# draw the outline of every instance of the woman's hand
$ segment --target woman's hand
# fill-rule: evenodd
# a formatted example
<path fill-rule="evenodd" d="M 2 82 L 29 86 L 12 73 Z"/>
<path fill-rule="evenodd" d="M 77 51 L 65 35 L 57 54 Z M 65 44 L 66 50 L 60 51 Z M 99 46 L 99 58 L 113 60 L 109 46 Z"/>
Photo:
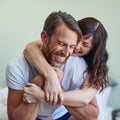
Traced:
<path fill-rule="evenodd" d="M 57 75 L 58 79 L 60 83 L 60 85 L 61 85 L 63 77 L 63 73 L 59 68 L 53 67 L 53 68 Z"/>
<path fill-rule="evenodd" d="M 41 91 L 43 90 L 38 86 L 33 83 L 27 83 L 25 87 L 24 88 L 23 100 L 28 103 L 32 103 L 45 102 L 45 100 L 44 97 L 45 99 L 44 92 L 45 91 Z"/>
<path fill-rule="evenodd" d="M 62 71 L 61 71 L 57 68 L 53 67 L 53 68 L 55 71 L 56 72 L 52 72 L 51 75 L 48 76 L 48 78 L 46 78 L 45 83 L 45 89 L 46 101 L 49 102 L 50 105 L 54 105 L 58 103 L 61 104 L 63 103 L 63 95 L 61 85 L 63 75 Z"/>

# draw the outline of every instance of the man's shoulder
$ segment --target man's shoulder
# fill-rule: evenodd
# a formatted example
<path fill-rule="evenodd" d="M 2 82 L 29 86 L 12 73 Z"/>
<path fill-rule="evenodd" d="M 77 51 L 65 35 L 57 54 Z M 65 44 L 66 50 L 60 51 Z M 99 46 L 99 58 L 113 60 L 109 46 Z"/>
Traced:
<path fill-rule="evenodd" d="M 19 56 L 17 56 L 11 59 L 9 63 L 8 64 L 9 66 L 13 66 L 26 64 L 26 61 L 23 55 Z"/>
<path fill-rule="evenodd" d="M 24 57 L 23 55 L 19 56 L 18 56 L 12 59 L 11 60 L 7 65 L 6 68 L 7 71 L 22 71 L 20 70 L 24 71 L 27 70 L 28 66 L 27 62 Z"/>
<path fill-rule="evenodd" d="M 25 56 L 18 56 L 14 58 L 8 63 L 8 65 L 6 67 L 6 78 L 7 84 L 10 88 L 19 89 L 19 90 L 23 88 L 23 86 L 29 79 L 28 80 L 29 76 L 29 68 L 24 57 Z"/>
<path fill-rule="evenodd" d="M 14 73 L 26 75 L 26 73 L 29 77 L 29 74 L 31 78 L 32 77 L 36 75 L 37 73 L 38 75 L 38 72 L 33 65 L 29 62 L 28 61 L 23 55 L 19 56 L 18 56 L 12 59 L 8 64 L 6 68 L 6 70 L 8 73 L 12 73 L 13 74 Z"/>

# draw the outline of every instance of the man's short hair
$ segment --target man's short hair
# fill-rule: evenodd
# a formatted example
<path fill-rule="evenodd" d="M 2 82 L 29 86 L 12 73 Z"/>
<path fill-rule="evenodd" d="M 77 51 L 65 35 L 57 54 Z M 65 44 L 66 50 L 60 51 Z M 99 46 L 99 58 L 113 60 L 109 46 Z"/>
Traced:
<path fill-rule="evenodd" d="M 70 29 L 73 31 L 75 31 L 81 38 L 82 33 L 81 35 L 81 31 L 79 27 L 77 22 L 74 17 L 73 17 L 69 14 L 68 14 L 65 12 L 57 11 L 59 12 L 52 12 L 46 19 L 44 24 L 43 31 L 45 31 L 46 32 L 48 36 L 52 36 L 55 32 L 57 27 L 63 23 Z"/>

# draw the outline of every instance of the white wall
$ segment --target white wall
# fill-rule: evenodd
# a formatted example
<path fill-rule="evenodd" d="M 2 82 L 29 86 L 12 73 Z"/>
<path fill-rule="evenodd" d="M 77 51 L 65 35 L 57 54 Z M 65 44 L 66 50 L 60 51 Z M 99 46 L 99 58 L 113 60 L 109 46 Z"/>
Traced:
<path fill-rule="evenodd" d="M 114 106 L 115 107 L 120 107 L 120 102 L 118 101 L 120 98 L 120 94 L 117 92 L 120 91 L 120 86 L 119 65 L 120 57 L 119 52 L 120 50 L 119 45 L 120 37 L 119 33 L 120 23 L 120 17 L 119 13 L 120 9 L 119 4 L 119 0 L 87 0 L 0 0 L 0 84 L 2 84 L 2 81 L 5 80 L 5 67 L 8 62 L 15 56 L 21 54 L 26 44 L 34 40 L 39 39 L 39 34 L 42 29 L 43 24 L 45 19 L 51 11 L 56 11 L 61 10 L 71 14 L 77 19 L 80 19 L 84 17 L 90 16 L 95 17 L 101 21 L 107 29 L 109 37 L 107 44 L 107 46 L 110 58 L 108 63 L 109 67 L 109 72 L 113 79 L 117 81 L 119 84 L 117 87 L 113 88 L 112 94 L 110 97 L 110 104 Z"/>

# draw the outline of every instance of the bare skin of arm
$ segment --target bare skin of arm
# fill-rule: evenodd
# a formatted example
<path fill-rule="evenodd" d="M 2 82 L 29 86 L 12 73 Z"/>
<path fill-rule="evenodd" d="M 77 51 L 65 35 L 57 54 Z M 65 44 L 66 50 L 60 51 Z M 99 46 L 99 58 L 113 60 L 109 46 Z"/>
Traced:
<path fill-rule="evenodd" d="M 33 42 L 27 45 L 24 51 L 24 54 L 25 56 L 37 69 L 45 78 L 45 91 L 46 101 L 50 103 L 50 105 L 53 101 L 54 102 L 56 103 L 58 100 L 60 103 L 60 105 L 63 101 L 63 96 L 61 86 L 60 86 L 58 78 L 52 67 L 47 63 L 40 49 L 42 46 L 42 44 L 40 40 L 39 40 L 35 42 Z M 37 60 L 38 62 L 35 61 Z M 39 59 L 40 57 L 40 61 Z"/>
<path fill-rule="evenodd" d="M 7 105 L 8 116 L 9 120 L 34 120 L 36 119 L 39 108 L 40 102 L 46 101 L 45 100 L 45 94 L 42 94 L 41 92 L 41 98 L 39 98 L 43 101 L 39 101 L 39 104 L 38 102 L 29 104 L 26 102 L 25 101 L 26 99 L 23 100 L 24 97 L 25 99 L 24 91 L 22 90 L 16 90 L 9 88 L 8 95 L 8 101 L 7 99 L 8 103 Z M 44 86 L 43 85 L 44 83 L 43 82 L 40 83 L 37 79 L 37 77 L 35 77 L 32 82 L 33 83 L 38 86 Z M 39 78 L 42 82 L 43 80 L 44 78 L 41 76 L 39 76 Z M 41 89 L 40 87 L 38 88 Z"/>
<path fill-rule="evenodd" d="M 88 93 L 86 92 L 85 94 L 93 93 L 92 94 L 87 96 L 90 98 L 85 98 L 84 92 L 83 90 L 75 90 L 75 92 L 71 91 L 67 91 L 63 93 L 64 97 L 64 99 L 63 103 L 70 113 L 74 116 L 76 117 L 72 117 L 69 119 L 74 120 L 97 120 L 98 115 L 99 111 L 99 110 L 96 99 L 94 94 L 96 93 L 95 90 L 91 90 L 94 88 L 88 88 L 84 87 L 82 88 L 87 90 L 85 91 L 89 91 Z M 35 98 L 35 101 L 39 102 L 41 101 L 45 101 L 45 98 L 44 91 L 37 86 L 37 87 L 33 84 L 30 83 L 31 87 L 32 88 L 25 87 L 25 93 L 32 95 L 32 99 Z M 87 105 L 88 100 L 85 104 L 84 100 L 87 99 L 92 99 Z M 37 76 L 35 80 L 40 82 L 40 80 L 36 80 L 41 76 Z M 84 96 L 83 96 L 81 100 L 81 97 L 83 94 Z M 73 95 L 74 97 L 74 98 L 72 97 Z M 42 85 L 41 82 L 40 84 Z"/>
<path fill-rule="evenodd" d="M 39 105 L 40 104 L 36 103 L 29 104 L 23 101 L 23 91 L 21 90 L 16 90 L 9 88 L 8 97 L 8 116 L 9 120 L 35 120 L 35 118 L 36 118 L 39 106 Z"/>
<path fill-rule="evenodd" d="M 77 91 L 72 92 L 74 91 L 72 91 L 64 92 L 64 100 L 63 104 L 67 106 L 71 105 L 75 106 L 73 107 L 69 107 L 69 109 L 71 108 L 71 113 L 81 114 L 85 115 L 84 117 L 88 116 L 87 114 L 83 114 L 81 111 L 83 110 L 84 113 L 86 111 L 84 110 L 85 108 L 87 112 L 88 110 L 87 106 L 88 107 L 90 106 L 94 106 L 92 107 L 94 108 L 96 109 L 93 109 L 94 110 L 94 114 L 92 114 L 92 112 L 90 112 L 92 117 L 91 118 L 93 120 L 92 118 L 98 114 L 98 108 L 97 108 L 94 107 L 97 106 L 97 104 L 95 103 L 93 104 L 89 103 L 93 98 L 95 95 L 97 91 L 98 90 L 96 90 L 92 88 L 87 88 L 86 90 L 86 88 L 82 91 L 83 90 Z M 38 70 L 41 71 L 40 69 L 41 60 L 38 59 L 41 59 L 41 54 L 37 54 L 40 53 L 40 47 L 38 47 L 38 50 L 39 52 L 36 52 L 36 45 L 37 44 L 37 46 L 41 46 L 39 44 L 41 43 L 39 43 L 32 44 L 34 43 L 31 44 L 28 46 L 26 48 L 24 52 L 24 53 L 28 60 L 31 60 L 33 64 L 34 64 L 36 68 L 40 68 Z M 44 65 L 51 66 L 45 61 L 41 61 L 43 62 L 42 65 Z M 47 69 L 46 70 L 47 71 L 46 73 L 51 73 L 51 70 Z M 77 94 L 74 100 L 73 101 L 73 96 L 72 98 L 70 97 L 74 95 Z M 35 60 L 34 57 L 32 55 L 34 54 L 35 56 L 35 53 L 37 57 Z M 84 109 L 80 107 L 85 107 Z M 42 67 L 45 68 L 49 68 L 47 67 Z M 30 55 L 30 51 L 32 51 L 31 53 Z M 44 76 L 45 74 L 45 73 L 43 74 Z M 50 74 L 49 74 L 50 76 L 52 75 Z M 91 90 L 92 92 L 89 91 Z M 76 100 L 77 102 L 74 101 Z M 91 107 L 91 109 L 93 108 Z M 36 64 L 38 65 L 35 65 Z M 96 112 L 96 115 L 95 114 Z"/>
<path fill-rule="evenodd" d="M 99 112 L 99 109 L 96 98 L 94 97 L 92 101 L 88 104 L 84 106 L 80 107 L 72 107 L 66 106 L 66 107 L 68 110 L 72 115 L 69 120 L 97 120 Z"/>
<path fill-rule="evenodd" d="M 85 90 L 80 90 L 82 89 L 78 90 L 68 91 L 63 92 L 64 99 L 63 104 L 63 105 L 75 107 L 79 107 L 89 104 L 90 100 L 91 102 L 94 96 L 95 96 L 96 92 L 93 88 L 89 88 Z M 24 89 L 26 96 L 25 94 L 26 98 L 28 95 L 29 99 L 32 95 L 32 98 L 35 98 L 34 102 L 36 100 L 37 102 L 44 101 L 45 101 L 45 94 L 43 90 L 38 87 L 40 86 L 37 86 L 32 83 L 28 83 L 26 87 L 24 87 Z M 59 104 L 58 102 L 57 104 Z"/>
<path fill-rule="evenodd" d="M 79 93 L 78 97 L 80 94 L 80 96 L 82 95 L 83 101 L 87 99 L 88 100 L 88 101 L 85 102 L 84 106 L 75 107 L 67 106 L 65 104 L 65 106 L 72 115 L 69 120 L 98 120 L 99 110 L 99 108 L 97 102 L 96 97 L 94 97 L 96 94 L 95 90 L 96 91 L 94 88 L 88 86 L 87 83 L 87 79 L 83 85 L 83 87 L 81 91 L 82 93 L 83 91 L 83 95 L 80 93 Z M 90 102 L 88 99 L 92 99 L 91 100 Z M 88 94 L 88 98 L 87 96 Z"/>
<path fill-rule="evenodd" d="M 96 95 L 97 91 L 97 90 L 92 87 L 89 87 L 88 84 L 88 80 L 86 77 L 85 83 L 84 81 L 83 88 L 81 89 L 68 91 L 64 91 L 63 89 L 63 94 L 64 98 L 63 105 L 77 107 L 87 105 L 93 98 Z M 44 98 L 45 99 L 44 97 L 45 95 L 44 91 L 42 89 L 38 89 L 39 87 L 42 88 L 44 85 L 44 81 L 45 81 L 43 76 L 41 75 L 36 76 L 34 79 L 34 83 L 37 85 L 31 84 L 33 83 L 28 83 L 26 87 L 24 87 L 25 93 L 29 93 L 27 94 L 34 96 L 32 97 L 37 99 L 37 98 L 39 99 L 37 101 L 41 101 L 41 99 L 38 98 L 40 98 Z M 61 71 L 57 68 L 54 68 L 57 75 L 59 79 L 59 84 L 61 84 L 62 79 L 62 75 L 63 75 Z M 59 104 L 59 102 L 56 103 Z M 44 96 L 41 95 L 43 95 L 44 93 Z"/>

